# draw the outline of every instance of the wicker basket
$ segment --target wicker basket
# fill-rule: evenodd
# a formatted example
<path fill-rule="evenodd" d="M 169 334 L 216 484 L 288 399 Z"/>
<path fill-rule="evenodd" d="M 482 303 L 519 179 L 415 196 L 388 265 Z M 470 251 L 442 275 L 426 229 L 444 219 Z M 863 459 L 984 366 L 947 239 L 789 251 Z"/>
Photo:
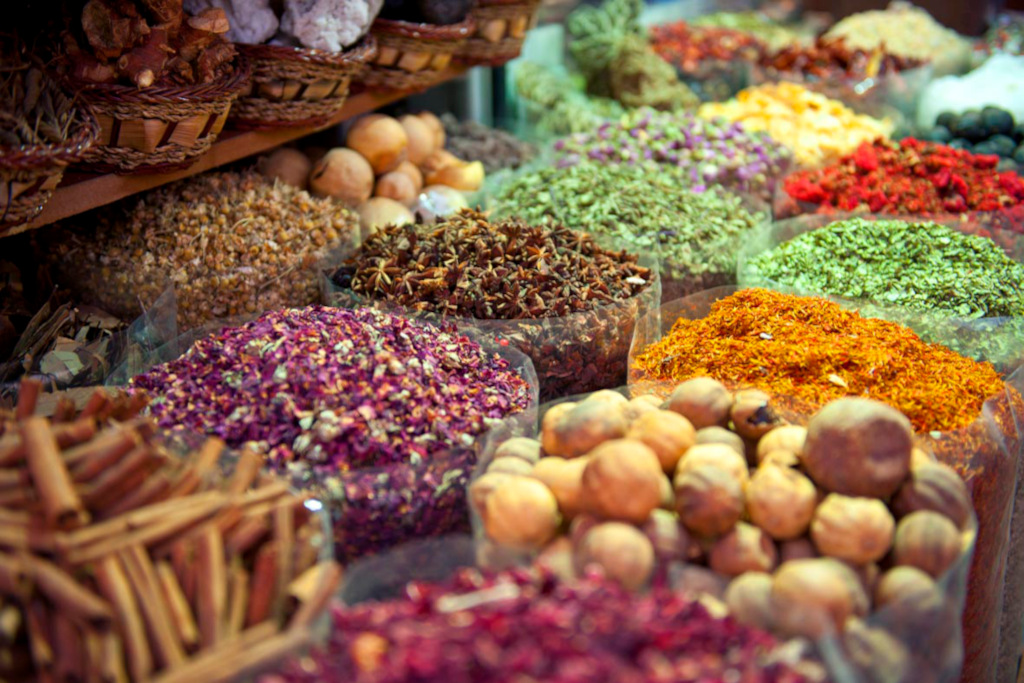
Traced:
<path fill-rule="evenodd" d="M 378 50 L 376 58 L 359 80 L 371 88 L 395 90 L 421 90 L 431 87 L 441 80 L 452 59 L 475 29 L 475 24 L 471 15 L 462 22 L 450 25 L 438 25 L 382 19 L 376 19 L 371 28 L 371 32 L 378 42 Z"/>
<path fill-rule="evenodd" d="M 229 119 L 233 128 L 263 130 L 276 128 L 320 125 L 341 109 L 347 99 L 350 83 L 377 54 L 376 39 L 369 34 L 356 45 L 342 52 L 336 53 L 284 46 L 238 44 L 237 48 L 252 64 L 251 84 L 232 106 Z"/>
<path fill-rule="evenodd" d="M 83 154 L 94 144 L 100 133 L 99 126 L 94 116 L 87 109 L 79 108 L 75 114 L 77 124 L 72 134 L 62 144 L 13 147 L 0 147 L 0 237 L 21 232 L 24 226 L 39 214 L 60 182 L 66 167 L 82 158 Z"/>
<path fill-rule="evenodd" d="M 213 83 L 193 86 L 159 86 L 143 89 L 117 84 L 91 84 L 69 81 L 69 86 L 77 90 L 81 101 L 91 109 L 98 119 L 101 131 L 99 142 L 84 155 L 83 162 L 91 170 L 122 174 L 167 172 L 188 167 L 209 150 L 226 122 L 232 104 L 244 89 L 250 77 L 250 64 L 243 56 L 237 56 L 232 71 Z"/>
<path fill-rule="evenodd" d="M 471 12 L 476 24 L 476 29 L 473 35 L 467 39 L 458 52 L 457 58 L 461 63 L 473 65 L 499 66 L 519 56 L 527 31 L 534 25 L 541 0 L 481 0 L 479 5 Z"/>

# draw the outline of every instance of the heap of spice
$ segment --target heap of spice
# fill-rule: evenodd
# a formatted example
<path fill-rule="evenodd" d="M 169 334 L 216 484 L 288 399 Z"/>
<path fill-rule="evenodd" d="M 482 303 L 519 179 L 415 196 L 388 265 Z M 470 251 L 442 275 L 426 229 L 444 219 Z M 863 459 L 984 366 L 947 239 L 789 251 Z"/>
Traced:
<path fill-rule="evenodd" d="M 285 481 L 260 473 L 263 457 L 250 450 L 239 455 L 229 476 L 220 475 L 223 442 L 213 438 L 183 452 L 171 452 L 151 419 L 137 416 L 145 397 L 111 397 L 99 389 L 80 413 L 64 401 L 53 420 L 31 415 L 41 386 L 25 383 L 14 415 L 0 415 L 3 535 L 1 556 L 5 676 L 13 680 L 230 681 L 250 674 L 312 643 L 312 629 L 338 584 L 341 569 L 332 560 L 321 560 L 322 520 L 307 507 L 308 496 L 292 494 Z"/>
<path fill-rule="evenodd" d="M 488 175 L 503 169 L 516 169 L 532 159 L 538 153 L 535 146 L 519 139 L 510 133 L 469 120 L 461 122 L 450 114 L 446 113 L 440 117 L 445 130 L 445 148 L 461 159 L 481 160 Z"/>
<path fill-rule="evenodd" d="M 812 45 L 792 44 L 774 53 L 764 55 L 759 64 L 773 74 L 795 75 L 813 81 L 829 81 L 835 79 L 858 82 L 884 76 L 919 67 L 923 64 L 921 60 L 903 57 L 886 52 L 881 47 L 870 50 L 850 48 L 843 38 L 833 39 L 818 38 Z"/>
<path fill-rule="evenodd" d="M 727 12 L 723 11 L 703 15 L 693 19 L 690 25 L 698 27 L 717 27 L 731 29 L 751 34 L 755 38 L 766 45 L 769 50 L 780 50 L 792 44 L 806 42 L 813 39 L 815 31 L 812 25 L 790 25 L 779 23 L 759 12 L 753 11 Z"/>
<path fill-rule="evenodd" d="M 711 119 L 719 117 L 731 122 L 739 122 L 747 131 L 764 131 L 775 140 L 790 149 L 800 165 L 812 167 L 831 162 L 852 151 L 861 143 L 889 137 L 893 130 L 892 122 L 856 113 L 841 102 L 812 91 L 798 83 L 782 82 L 764 84 L 744 89 L 734 99 L 721 103 L 705 103 L 698 111 L 700 116 Z"/>
<path fill-rule="evenodd" d="M 531 387 L 505 360 L 488 354 L 475 342 L 449 328 L 409 320 L 370 309 L 351 310 L 311 307 L 266 313 L 255 321 L 199 339 L 182 357 L 134 378 L 130 385 L 155 397 L 149 409 L 163 427 L 180 427 L 220 437 L 233 447 L 255 445 L 267 452 L 271 464 L 288 472 L 302 489 L 314 489 L 332 509 L 338 558 L 354 557 L 412 537 L 442 533 L 465 522 L 459 504 L 473 456 L 472 440 L 496 421 L 531 406 Z"/>
<path fill-rule="evenodd" d="M 636 253 L 654 253 L 660 256 L 663 301 L 719 285 L 734 282 L 737 253 L 743 237 L 765 221 L 764 214 L 747 210 L 740 197 L 716 188 L 700 192 L 686 189 L 681 170 L 650 164 L 612 165 L 584 162 L 561 168 L 548 168 L 522 176 L 503 188 L 496 200 L 494 210 L 497 215 L 515 215 L 532 224 L 551 219 L 577 230 L 585 231 Z"/>
<path fill-rule="evenodd" d="M 933 214 L 970 211 L 997 211 L 1024 203 L 1024 179 L 1014 172 L 997 170 L 998 156 L 980 155 L 941 144 L 907 138 L 898 143 L 882 141 L 862 144 L 851 153 L 820 169 L 799 171 L 787 177 L 784 184 L 785 194 L 794 201 L 782 202 L 776 212 L 782 216 L 808 212 L 863 211 L 898 214 Z"/>
<path fill-rule="evenodd" d="M 964 619 L 966 679 L 995 664 L 1007 551 L 1017 540 L 1022 528 L 1015 519 L 1010 545 L 1009 509 L 1015 509 L 1016 455 L 1022 446 L 1018 426 L 1024 418 L 1024 405 L 1018 384 L 1006 386 L 990 364 L 969 360 L 942 346 L 924 343 L 910 329 L 898 324 L 864 317 L 823 299 L 789 295 L 752 288 L 728 296 L 713 304 L 709 315 L 697 320 L 678 319 L 662 340 L 639 348 L 631 369 L 631 385 L 641 386 L 647 381 L 674 386 L 677 382 L 700 376 L 715 378 L 733 388 L 754 387 L 773 394 L 773 402 L 799 422 L 830 401 L 849 396 L 872 398 L 894 406 L 909 418 L 921 444 L 934 452 L 939 461 L 953 466 L 969 485 L 979 521 L 978 541 L 971 569 Z M 1010 613 L 1020 615 L 1018 602 Z"/>
<path fill-rule="evenodd" d="M 661 586 L 640 597 L 595 574 L 568 584 L 547 573 L 516 570 L 487 575 L 465 568 L 444 584 L 410 583 L 400 598 L 335 609 L 329 643 L 310 657 L 290 662 L 278 675 L 264 678 L 262 683 L 411 683 L 426 680 L 470 680 L 479 683 L 532 679 L 549 683 L 620 683 L 659 680 L 741 680 L 745 682 L 795 683 L 810 680 L 803 671 L 821 672 L 803 659 L 792 665 L 772 653 L 781 642 L 762 630 L 745 626 L 717 614 L 700 601 Z"/>
<path fill-rule="evenodd" d="M 523 62 L 516 67 L 514 77 L 517 97 L 522 100 L 536 127 L 541 132 L 554 135 L 561 135 L 592 130 L 605 120 L 617 118 L 623 114 L 623 107 L 616 101 L 606 97 L 592 97 L 585 94 L 583 86 L 570 76 L 558 73 L 549 67 L 529 62 Z"/>
<path fill-rule="evenodd" d="M 431 225 L 389 226 L 373 234 L 333 276 L 334 283 L 363 297 L 450 317 L 469 319 L 466 323 L 521 350 L 532 359 L 541 385 L 541 400 L 623 385 L 635 319 L 646 309 L 639 297 L 656 283 L 655 273 L 637 264 L 638 257 L 624 251 L 614 252 L 599 247 L 590 236 L 557 224 L 536 226 L 514 218 L 491 223 L 479 212 L 467 210 Z M 654 293 L 646 299 L 646 305 L 659 305 Z"/>
<path fill-rule="evenodd" d="M 959 645 L 959 633 L 948 625 L 960 616 L 957 603 L 976 530 L 969 490 L 957 473 L 922 450 L 915 453 L 911 423 L 896 409 L 868 398 L 846 398 L 830 403 L 810 418 L 806 427 L 783 424 L 766 393 L 756 390 L 728 391 L 723 384 L 703 376 L 675 387 L 666 401 L 650 394 L 628 400 L 616 392 L 598 392 L 577 403 L 559 403 L 546 413 L 538 439 L 515 437 L 498 444 L 486 469 L 470 486 L 470 499 L 483 530 L 482 558 L 521 552 L 570 579 L 595 568 L 634 591 L 659 582 L 670 566 L 683 582 L 675 588 L 694 591 L 699 581 L 726 603 L 739 622 L 787 637 L 816 638 L 830 632 L 856 644 L 873 612 L 884 607 L 889 615 L 874 628 L 900 644 L 894 659 L 850 656 L 850 663 L 872 672 L 865 679 L 875 681 L 880 670 L 906 668 L 914 658 Z M 959 661 L 941 661 L 934 673 L 959 668 Z M 884 574 L 878 563 L 891 557 Z"/>
<path fill-rule="evenodd" d="M 664 113 L 642 108 L 613 121 L 605 122 L 588 131 L 575 134 L 554 143 L 559 166 L 571 165 L 584 160 L 609 164 L 631 164 L 651 162 L 681 169 L 685 172 L 685 179 L 698 191 L 707 186 L 719 185 L 731 190 L 770 200 L 776 180 L 789 170 L 792 154 L 766 134 L 747 130 L 743 125 L 711 121 L 686 113 Z"/>
<path fill-rule="evenodd" d="M 765 54 L 766 48 L 758 39 L 746 32 L 722 27 L 701 27 L 682 21 L 656 26 L 651 28 L 650 39 L 654 50 L 663 58 L 685 74 L 695 74 L 700 72 L 702 65 L 709 61 L 726 62 L 741 61 L 756 62 Z"/>
<path fill-rule="evenodd" d="M 851 218 L 805 233 L 755 257 L 747 263 L 747 276 L 754 280 L 765 279 L 804 291 L 872 301 L 923 311 L 941 312 L 967 319 L 1024 316 L 1024 265 L 1014 262 L 990 239 L 965 234 L 936 223 Z"/>
<path fill-rule="evenodd" d="M 216 318 L 258 313 L 274 308 L 305 305 L 319 301 L 319 284 L 314 265 L 335 251 L 348 251 L 359 233 L 358 216 L 328 198 L 317 198 L 284 183 L 274 183 L 254 171 L 209 173 L 152 191 L 122 212 L 101 211 L 87 230 L 70 232 L 57 240 L 51 259 L 61 278 L 86 301 L 127 320 L 147 309 L 171 285 L 177 296 L 179 326 L 188 330 Z"/>

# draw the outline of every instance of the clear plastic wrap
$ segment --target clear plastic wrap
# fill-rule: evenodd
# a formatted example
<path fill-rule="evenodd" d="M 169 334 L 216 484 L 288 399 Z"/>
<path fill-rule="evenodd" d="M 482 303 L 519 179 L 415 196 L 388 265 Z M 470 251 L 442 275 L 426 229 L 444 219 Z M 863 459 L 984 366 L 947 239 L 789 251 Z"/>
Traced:
<path fill-rule="evenodd" d="M 345 472 L 278 460 L 273 466 L 299 490 L 311 492 L 329 514 L 333 531 L 333 546 L 337 560 L 345 562 L 412 539 L 468 529 L 465 499 L 465 489 L 478 453 L 474 435 L 463 435 L 447 447 L 438 449 L 428 458 L 414 453 L 406 462 L 377 466 L 357 466 Z M 108 384 L 123 385 L 136 376 L 158 365 L 179 358 L 198 342 L 224 326 L 211 324 L 184 334 L 159 348 L 133 354 L 109 377 Z M 534 420 L 537 402 L 537 378 L 530 359 L 513 347 L 497 344 L 492 339 L 476 337 L 473 332 L 458 332 L 478 344 L 490 356 L 500 356 L 526 383 L 529 393 L 526 409 L 507 418 L 510 422 Z M 361 405 L 351 409 L 359 414 Z"/>
<path fill-rule="evenodd" d="M 1004 658 L 1018 655 L 1021 629 L 1024 618 L 1024 553 L 1010 554 L 1010 549 L 1024 545 L 1024 493 L 1018 483 L 1019 461 L 1024 455 L 1024 369 L 1018 369 L 1006 380 L 1004 391 L 989 398 L 975 421 L 960 429 L 917 435 L 920 443 L 932 451 L 940 461 L 955 468 L 968 483 L 978 520 L 978 536 L 968 578 L 966 604 L 963 615 L 964 657 L 964 680 L 993 681 L 1000 652 Z M 634 360 L 647 346 L 663 337 L 679 319 L 697 320 L 708 315 L 714 303 L 738 291 L 739 287 L 723 287 L 663 305 L 659 315 L 651 315 L 638 322 L 630 357 L 630 390 L 632 394 L 654 393 L 664 396 L 679 382 L 651 379 L 634 367 Z M 793 401 L 787 411 L 790 421 L 804 423 L 816 407 Z"/>
<path fill-rule="evenodd" d="M 845 218 L 854 217 L 869 220 L 933 221 L 965 233 L 989 237 L 1017 260 L 1024 249 L 1024 236 L 996 226 L 988 227 L 983 215 L 946 216 L 936 219 L 901 216 L 852 214 L 842 215 L 812 214 L 774 223 L 751 235 L 739 256 L 737 282 L 740 287 L 760 287 L 797 295 L 824 296 L 849 308 L 855 308 L 867 317 L 874 317 L 901 323 L 911 328 L 927 341 L 943 344 L 963 355 L 982 361 L 989 361 L 1004 373 L 1024 363 L 1024 317 L 996 317 L 964 318 L 943 311 L 927 312 L 865 300 L 853 300 L 818 291 L 805 291 L 767 278 L 750 263 L 752 258 L 798 236 Z"/>
<path fill-rule="evenodd" d="M 532 360 L 540 386 L 540 400 L 545 401 L 570 394 L 583 393 L 622 385 L 625 381 L 625 371 L 635 320 L 660 306 L 661 288 L 656 262 L 648 256 L 640 257 L 639 265 L 650 268 L 654 281 L 638 295 L 565 316 L 527 319 L 496 320 L 442 316 L 432 312 L 415 310 L 362 296 L 335 284 L 327 272 L 322 279 L 323 299 L 327 305 L 349 308 L 371 306 L 395 314 L 427 320 L 436 323 L 443 321 L 454 323 L 458 329 L 477 338 L 491 341 L 501 348 L 516 348 Z"/>

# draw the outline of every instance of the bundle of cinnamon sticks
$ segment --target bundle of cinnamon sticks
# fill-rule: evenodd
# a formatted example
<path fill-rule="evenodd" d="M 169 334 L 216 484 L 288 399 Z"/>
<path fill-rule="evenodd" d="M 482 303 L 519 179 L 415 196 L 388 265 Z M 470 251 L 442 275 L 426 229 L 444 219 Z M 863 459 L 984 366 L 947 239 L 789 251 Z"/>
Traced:
<path fill-rule="evenodd" d="M 285 482 L 261 473 L 262 456 L 243 450 L 229 476 L 220 473 L 223 442 L 211 438 L 185 457 L 169 452 L 151 420 L 139 415 L 145 397 L 113 397 L 99 390 L 82 411 L 60 404 L 52 420 L 32 415 L 38 391 L 27 380 L 14 411 L 0 414 L 0 679 L 50 681 L 158 681 L 162 683 L 228 681 L 263 668 L 309 643 L 311 625 L 327 604 L 340 579 L 340 567 L 331 560 L 320 560 L 321 521 L 306 505 L 308 498 L 290 492 Z"/>

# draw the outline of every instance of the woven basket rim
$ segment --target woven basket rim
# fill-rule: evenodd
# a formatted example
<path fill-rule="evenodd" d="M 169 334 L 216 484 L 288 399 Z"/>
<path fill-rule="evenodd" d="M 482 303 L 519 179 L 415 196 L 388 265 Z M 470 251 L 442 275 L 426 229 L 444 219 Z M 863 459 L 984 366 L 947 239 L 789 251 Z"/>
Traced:
<path fill-rule="evenodd" d="M 84 152 L 94 144 L 100 135 L 100 127 L 97 119 L 87 108 L 76 106 L 74 110 L 74 117 L 77 124 L 74 131 L 67 139 L 60 143 L 22 146 L 18 147 L 0 146 L 0 169 L 7 171 L 20 171 L 45 168 L 57 164 L 69 164 L 79 159 Z"/>
<path fill-rule="evenodd" d="M 471 12 L 460 22 L 448 25 L 441 25 L 376 18 L 371 27 L 371 31 L 382 34 L 386 34 L 421 40 L 439 41 L 465 38 L 471 35 L 477 26 Z"/>
<path fill-rule="evenodd" d="M 320 66 L 341 66 L 349 64 L 359 64 L 367 62 L 375 57 L 377 52 L 377 42 L 375 37 L 367 33 L 354 45 L 340 52 L 331 52 L 309 48 L 276 45 L 235 43 L 238 50 L 251 60 L 271 60 L 307 63 Z"/>
<path fill-rule="evenodd" d="M 233 60 L 233 69 L 219 79 L 210 83 L 190 86 L 168 86 L 152 87 L 141 90 L 137 88 L 120 84 L 104 84 L 88 83 L 66 77 L 64 82 L 86 101 L 103 101 L 114 104 L 141 105 L 171 105 L 187 101 L 191 102 L 202 101 L 211 102 L 235 95 L 243 89 L 251 74 L 251 62 L 239 52 Z"/>

